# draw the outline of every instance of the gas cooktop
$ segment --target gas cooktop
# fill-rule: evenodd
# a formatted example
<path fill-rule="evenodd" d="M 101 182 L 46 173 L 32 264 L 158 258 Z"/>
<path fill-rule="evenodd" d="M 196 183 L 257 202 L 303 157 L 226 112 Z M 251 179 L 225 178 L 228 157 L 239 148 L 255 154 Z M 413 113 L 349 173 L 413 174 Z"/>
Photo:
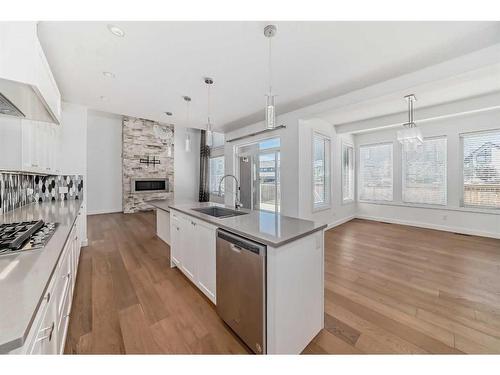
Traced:
<path fill-rule="evenodd" d="M 30 221 L 14 223 L 9 223 L 0 225 L 0 256 L 14 254 L 23 251 L 39 249 L 43 248 L 48 242 L 58 226 L 58 223 L 46 223 L 42 220 Z"/>

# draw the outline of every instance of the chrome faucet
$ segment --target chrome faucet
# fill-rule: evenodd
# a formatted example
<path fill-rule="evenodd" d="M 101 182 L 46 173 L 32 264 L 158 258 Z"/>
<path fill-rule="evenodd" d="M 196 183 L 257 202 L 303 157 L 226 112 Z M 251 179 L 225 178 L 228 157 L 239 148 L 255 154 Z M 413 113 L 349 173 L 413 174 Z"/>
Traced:
<path fill-rule="evenodd" d="M 237 210 L 243 206 L 239 200 L 239 196 L 240 188 L 238 179 L 233 175 L 231 174 L 227 174 L 222 177 L 219 183 L 218 191 L 218 195 L 221 196 L 222 196 L 221 188 L 223 180 L 227 177 L 233 177 L 236 183 L 235 205 L 235 209 Z"/>

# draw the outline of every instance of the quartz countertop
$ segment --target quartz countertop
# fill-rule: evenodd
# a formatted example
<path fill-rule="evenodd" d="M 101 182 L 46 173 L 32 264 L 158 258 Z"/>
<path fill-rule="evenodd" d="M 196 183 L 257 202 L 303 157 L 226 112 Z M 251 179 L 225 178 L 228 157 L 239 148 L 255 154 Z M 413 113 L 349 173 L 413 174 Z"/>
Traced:
<path fill-rule="evenodd" d="M 172 204 L 174 204 L 174 200 L 172 199 L 166 199 L 164 200 L 156 200 L 148 201 L 147 203 L 150 205 L 167 212 L 170 212 L 170 207 L 168 207 Z"/>
<path fill-rule="evenodd" d="M 162 201 L 147 202 L 158 209 L 168 210 L 164 207 L 175 210 L 204 221 L 223 229 L 246 238 L 259 242 L 272 247 L 278 247 L 306 236 L 312 233 L 326 228 L 326 224 L 319 224 L 312 221 L 294 218 L 270 212 L 240 209 L 240 211 L 247 212 L 247 214 L 233 217 L 221 218 L 213 217 L 193 210 L 193 208 L 198 208 L 214 206 L 224 207 L 224 205 L 208 202 L 204 203 L 196 202 L 182 203 Z M 233 209 L 233 207 L 226 207 Z"/>
<path fill-rule="evenodd" d="M 0 353 L 6 353 L 23 345 L 31 327 L 35 316 L 63 249 L 83 202 L 79 200 L 69 200 L 43 203 L 33 203 L 19 208 L 0 216 L 0 224 L 7 223 L 41 219 L 47 222 L 56 222 L 60 225 L 44 248 L 0 257 Z"/>

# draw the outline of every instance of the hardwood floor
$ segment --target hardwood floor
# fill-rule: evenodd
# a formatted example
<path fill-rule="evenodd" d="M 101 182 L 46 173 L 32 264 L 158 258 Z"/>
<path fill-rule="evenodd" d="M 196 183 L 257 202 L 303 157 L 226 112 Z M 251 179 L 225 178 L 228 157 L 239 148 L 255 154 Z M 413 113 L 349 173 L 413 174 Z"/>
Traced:
<path fill-rule="evenodd" d="M 325 327 L 303 352 L 309 354 L 418 353 L 500 353 L 500 240 L 469 236 L 418 228 L 360 220 L 355 220 L 325 232 Z M 88 222 L 89 246 L 82 251 L 65 353 L 248 353 L 247 349 L 218 317 L 212 304 L 177 270 L 169 267 L 169 247 L 155 236 L 155 217 L 153 212 L 133 214 L 113 214 L 90 216 Z"/>

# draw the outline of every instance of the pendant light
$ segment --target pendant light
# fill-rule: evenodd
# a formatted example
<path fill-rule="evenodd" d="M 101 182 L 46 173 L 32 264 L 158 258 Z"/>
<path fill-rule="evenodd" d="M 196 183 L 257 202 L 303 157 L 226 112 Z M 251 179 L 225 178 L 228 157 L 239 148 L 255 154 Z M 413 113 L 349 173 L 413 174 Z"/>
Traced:
<path fill-rule="evenodd" d="M 416 100 L 415 94 L 411 94 L 404 97 L 407 101 L 408 105 L 408 122 L 403 125 L 404 129 L 397 131 L 397 139 L 403 146 L 407 150 L 415 150 L 418 146 L 423 144 L 423 138 L 422 134 L 420 130 L 416 125 L 414 121 L 414 103 Z"/>
<path fill-rule="evenodd" d="M 183 96 L 184 101 L 185 99 L 186 105 L 186 125 L 190 124 L 189 123 L 189 108 L 191 100 L 192 99 L 188 96 Z M 191 144 L 190 135 L 188 132 L 188 130 L 186 130 L 185 146 L 185 150 L 186 152 L 190 152 L 191 150 Z"/>
<path fill-rule="evenodd" d="M 211 105 L 210 96 L 210 89 L 213 83 L 214 83 L 213 79 L 207 77 L 203 80 L 207 86 L 207 119 L 206 140 L 206 145 L 210 147 L 213 145 L 213 132 L 211 120 L 210 115 L 210 103 Z"/>
<path fill-rule="evenodd" d="M 275 129 L 276 125 L 275 96 L 272 90 L 272 47 L 271 42 L 272 38 L 276 35 L 277 29 L 275 25 L 267 25 L 264 29 L 264 34 L 267 39 L 268 37 L 269 43 L 268 68 L 269 80 L 269 90 L 266 96 L 265 119 L 266 129 Z"/>

